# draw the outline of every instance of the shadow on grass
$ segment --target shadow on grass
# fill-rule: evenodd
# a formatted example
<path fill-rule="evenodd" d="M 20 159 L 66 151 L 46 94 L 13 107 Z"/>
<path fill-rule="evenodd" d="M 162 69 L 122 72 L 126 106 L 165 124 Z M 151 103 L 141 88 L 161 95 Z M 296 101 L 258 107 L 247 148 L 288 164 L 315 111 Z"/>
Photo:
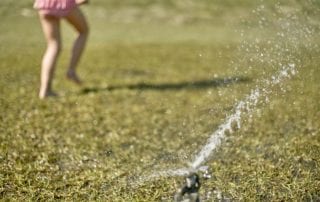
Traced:
<path fill-rule="evenodd" d="M 143 83 L 132 84 L 122 85 L 117 85 L 100 88 L 101 87 L 96 87 L 84 88 L 81 92 L 81 94 L 96 93 L 102 91 L 112 91 L 121 89 L 142 90 L 157 90 L 161 91 L 168 90 L 197 89 L 213 88 L 222 87 L 238 83 L 244 83 L 249 82 L 252 80 L 246 77 L 229 77 L 227 78 L 219 78 L 210 80 L 188 81 L 177 83 L 159 83 L 161 84 Z"/>

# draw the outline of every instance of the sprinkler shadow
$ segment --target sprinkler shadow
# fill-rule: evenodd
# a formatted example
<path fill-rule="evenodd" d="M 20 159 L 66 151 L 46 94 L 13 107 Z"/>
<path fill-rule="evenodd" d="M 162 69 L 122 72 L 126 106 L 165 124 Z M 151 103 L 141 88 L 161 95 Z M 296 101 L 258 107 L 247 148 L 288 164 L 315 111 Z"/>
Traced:
<path fill-rule="evenodd" d="M 179 90 L 188 89 L 193 90 L 199 89 L 212 88 L 223 87 L 239 83 L 246 83 L 251 81 L 252 80 L 247 77 L 230 77 L 226 78 L 219 78 L 208 80 L 188 81 L 177 83 L 162 83 L 158 84 L 148 83 L 142 83 L 122 85 L 116 85 L 104 87 L 89 87 L 82 89 L 81 94 L 96 93 L 103 91 L 111 91 L 123 89 L 138 90 L 156 90 L 160 91 L 171 90 Z"/>

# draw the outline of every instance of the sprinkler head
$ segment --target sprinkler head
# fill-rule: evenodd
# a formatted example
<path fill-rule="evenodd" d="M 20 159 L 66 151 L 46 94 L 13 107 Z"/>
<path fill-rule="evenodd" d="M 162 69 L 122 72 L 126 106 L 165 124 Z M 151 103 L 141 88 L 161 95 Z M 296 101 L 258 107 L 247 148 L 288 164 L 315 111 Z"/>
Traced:
<path fill-rule="evenodd" d="M 200 187 L 200 180 L 198 174 L 194 173 L 191 173 L 188 177 L 187 175 L 186 182 L 186 186 L 190 189 L 198 191 Z"/>
<path fill-rule="evenodd" d="M 179 189 L 174 198 L 175 200 L 175 202 L 199 202 L 200 200 L 199 194 L 200 184 L 200 179 L 198 174 L 196 173 L 192 173 L 186 177 L 185 182 L 185 183 L 181 189 Z"/>

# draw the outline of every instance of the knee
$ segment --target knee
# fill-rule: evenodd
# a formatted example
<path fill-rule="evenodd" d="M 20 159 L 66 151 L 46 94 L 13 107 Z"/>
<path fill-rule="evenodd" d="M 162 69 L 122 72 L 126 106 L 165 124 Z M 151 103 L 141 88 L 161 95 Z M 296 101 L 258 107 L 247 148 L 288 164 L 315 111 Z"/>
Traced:
<path fill-rule="evenodd" d="M 58 56 L 60 54 L 62 49 L 62 45 L 61 42 L 57 42 L 55 45 L 55 51 Z"/>
<path fill-rule="evenodd" d="M 81 35 L 82 35 L 86 37 L 88 37 L 90 30 L 89 32 L 89 27 L 87 26 L 82 30 Z"/>
<path fill-rule="evenodd" d="M 52 51 L 55 55 L 59 55 L 62 49 L 62 43 L 59 41 L 55 41 L 55 40 L 53 41 L 49 41 L 48 44 L 48 49 Z"/>
<path fill-rule="evenodd" d="M 90 29 L 87 23 L 85 23 L 85 25 L 81 27 L 80 31 L 79 29 L 79 34 L 85 37 L 87 37 L 89 35 Z"/>

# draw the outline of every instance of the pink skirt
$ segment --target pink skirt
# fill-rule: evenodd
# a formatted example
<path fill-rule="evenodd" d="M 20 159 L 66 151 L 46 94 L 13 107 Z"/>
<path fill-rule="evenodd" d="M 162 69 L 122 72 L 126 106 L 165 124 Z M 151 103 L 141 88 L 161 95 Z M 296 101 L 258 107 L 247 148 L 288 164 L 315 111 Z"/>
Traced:
<path fill-rule="evenodd" d="M 39 10 L 40 13 L 45 15 L 49 15 L 59 17 L 63 17 L 68 15 L 77 5 L 75 1 L 76 0 L 35 0 L 34 7 L 35 9 Z"/>

